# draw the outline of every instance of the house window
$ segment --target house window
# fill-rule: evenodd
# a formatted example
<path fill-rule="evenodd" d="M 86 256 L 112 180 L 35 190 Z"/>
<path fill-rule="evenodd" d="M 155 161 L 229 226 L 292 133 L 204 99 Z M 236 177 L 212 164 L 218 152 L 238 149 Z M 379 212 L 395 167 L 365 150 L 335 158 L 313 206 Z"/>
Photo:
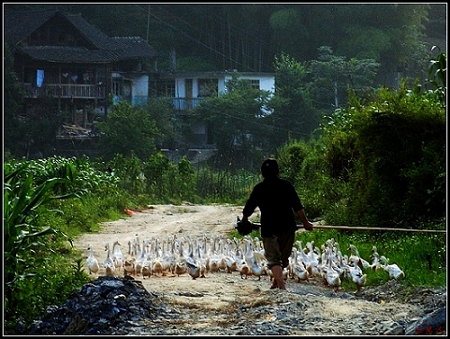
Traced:
<path fill-rule="evenodd" d="M 172 81 L 157 81 L 154 83 L 153 94 L 154 97 L 175 97 L 175 83 L 172 79 Z"/>
<path fill-rule="evenodd" d="M 250 83 L 252 88 L 255 89 L 259 90 L 260 88 L 260 80 L 248 80 Z"/>
<path fill-rule="evenodd" d="M 112 81 L 111 93 L 115 96 L 116 96 L 120 97 L 122 93 L 122 80 L 123 79 L 115 77 L 117 78 L 113 78 Z"/>
<path fill-rule="evenodd" d="M 218 93 L 218 79 L 199 79 L 198 82 L 198 97 L 217 97 Z"/>
<path fill-rule="evenodd" d="M 106 81 L 105 72 L 106 71 L 101 70 L 97 70 L 96 73 L 96 80 L 98 85 L 104 85 Z"/>
<path fill-rule="evenodd" d="M 26 68 L 25 67 L 23 74 L 23 82 L 26 83 L 30 83 L 30 84 L 35 82 L 36 76 L 36 69 Z"/>
<path fill-rule="evenodd" d="M 82 73 L 83 81 L 84 84 L 92 84 L 94 79 L 93 72 L 89 71 L 88 71 Z"/>

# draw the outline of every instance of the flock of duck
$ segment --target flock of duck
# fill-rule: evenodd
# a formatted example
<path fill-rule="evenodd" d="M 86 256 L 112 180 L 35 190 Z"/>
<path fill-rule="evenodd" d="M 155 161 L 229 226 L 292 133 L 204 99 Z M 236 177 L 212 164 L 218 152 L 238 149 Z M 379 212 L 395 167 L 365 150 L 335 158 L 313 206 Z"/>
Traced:
<path fill-rule="evenodd" d="M 208 238 L 205 233 L 202 237 L 192 237 L 188 235 L 183 237 L 171 236 L 161 241 L 155 237 L 141 241 L 138 235 L 128 242 L 128 250 L 124 256 L 118 237 L 113 243 L 111 249 L 110 243 L 105 244 L 106 257 L 103 262 L 102 266 L 106 275 L 127 275 L 140 276 L 144 279 L 153 275 L 158 276 L 164 276 L 170 273 L 179 276 L 185 274 L 190 275 L 193 279 L 206 277 L 206 274 L 221 272 L 238 272 L 243 280 L 255 275 L 259 281 L 263 275 L 272 276 L 270 269 L 266 267 L 266 260 L 261 240 L 257 237 L 245 236 L 241 239 L 235 238 L 227 238 L 222 234 L 212 235 Z M 404 278 L 405 274 L 396 264 L 389 264 L 389 259 L 377 252 L 377 247 L 373 246 L 370 261 L 363 259 L 355 245 L 350 245 L 347 249 L 350 255 L 342 254 L 338 243 L 333 239 L 329 239 L 319 248 L 311 241 L 307 242 L 305 248 L 300 240 L 295 242 L 289 261 L 289 266 L 283 269 L 284 279 L 291 278 L 298 282 L 315 277 L 321 279 L 326 286 L 338 288 L 344 279 L 351 279 L 359 291 L 366 282 L 367 274 L 363 271 L 370 269 L 375 271 L 381 269 L 389 274 L 390 279 L 399 279 Z M 101 267 L 95 255 L 91 243 L 88 248 L 87 266 L 90 274 L 99 273 Z"/>

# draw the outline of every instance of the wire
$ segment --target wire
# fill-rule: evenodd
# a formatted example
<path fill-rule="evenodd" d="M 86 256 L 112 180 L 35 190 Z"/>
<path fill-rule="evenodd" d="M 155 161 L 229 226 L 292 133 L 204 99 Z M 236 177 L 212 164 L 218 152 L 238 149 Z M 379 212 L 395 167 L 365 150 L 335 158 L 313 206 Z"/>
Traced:
<path fill-rule="evenodd" d="M 199 13 L 201 16 L 205 18 L 205 20 L 210 20 L 210 17 L 214 17 L 218 19 L 217 21 L 220 22 L 227 22 L 229 28 L 233 31 L 232 34 L 240 35 L 245 34 L 246 36 L 246 41 L 254 42 L 253 43 L 254 45 L 258 45 L 262 48 L 268 45 L 261 39 L 255 39 L 252 35 L 248 33 L 248 31 L 235 25 L 236 24 L 229 25 L 229 22 L 222 17 L 217 15 L 213 13 L 208 13 L 208 15 L 202 14 L 204 13 Z M 254 58 L 251 56 L 247 54 L 244 55 L 249 58 L 251 58 L 250 59 L 259 63 L 262 65 L 261 60 Z M 183 20 L 178 17 L 175 17 L 178 19 L 193 27 L 194 27 L 194 29 L 198 30 L 200 29 L 196 26 L 191 24 Z M 225 44 L 228 48 L 230 46 L 225 43 Z M 202 9 L 206 7 L 199 6 Z M 205 32 L 201 31 L 199 32 L 203 33 Z M 235 32 L 238 31 L 237 33 Z"/>
<path fill-rule="evenodd" d="M 225 112 L 221 112 L 221 115 L 248 123 L 255 124 L 253 125 L 258 125 L 265 128 L 269 128 L 273 130 L 277 130 L 287 132 L 289 132 L 301 135 L 309 136 L 311 134 L 299 132 L 292 129 L 286 129 L 281 127 L 275 126 L 272 124 L 268 124 L 261 122 L 256 121 L 254 120 L 250 120 L 236 116 L 229 114 Z"/>
<path fill-rule="evenodd" d="M 230 61 L 243 66 L 243 63 L 238 61 L 234 59 L 230 56 L 228 56 L 213 48 L 212 48 L 199 40 L 191 36 L 182 30 L 155 15 L 155 14 L 147 9 L 143 8 L 139 5 L 134 5 L 142 10 L 142 11 L 156 19 L 160 22 L 169 27 L 179 32 L 191 40 L 221 56 L 226 58 Z M 166 13 L 176 19 L 176 21 L 180 21 L 190 26 L 199 31 L 197 27 L 185 21 L 179 17 L 162 8 L 159 6 L 158 8 Z M 260 61 L 248 55 L 244 54 L 245 57 L 249 58 L 254 61 L 259 63 L 262 65 Z M 213 36 L 200 30 L 201 34 L 205 34 L 210 37 L 214 38 Z M 253 67 L 247 66 L 251 71 L 256 71 Z M 231 46 L 223 41 L 224 46 L 229 47 Z"/>

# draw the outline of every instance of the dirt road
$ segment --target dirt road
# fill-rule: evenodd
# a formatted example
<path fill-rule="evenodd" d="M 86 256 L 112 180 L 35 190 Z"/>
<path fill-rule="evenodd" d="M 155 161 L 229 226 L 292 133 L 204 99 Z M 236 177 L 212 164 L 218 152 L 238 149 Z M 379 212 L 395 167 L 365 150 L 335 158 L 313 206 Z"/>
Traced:
<path fill-rule="evenodd" d="M 142 239 L 158 238 L 161 242 L 171 237 L 200 237 L 221 234 L 226 235 L 233 231 L 236 224 L 236 217 L 241 216 L 242 206 L 205 205 L 193 205 L 185 204 L 180 206 L 170 205 L 154 205 L 143 211 L 134 213 L 114 222 L 106 222 L 99 233 L 82 235 L 74 241 L 74 246 L 88 255 L 88 244 L 92 245 L 96 257 L 101 265 L 106 256 L 105 243 L 113 243 L 117 238 L 122 246 L 122 252 L 126 257 L 128 252 L 128 241 L 132 241 L 137 235 Z M 146 278 L 136 276 L 148 291 L 159 293 L 165 296 L 167 302 L 177 307 L 192 309 L 204 315 L 201 322 L 196 322 L 194 326 L 208 326 L 217 321 L 220 316 L 223 322 L 234 313 L 236 303 L 254 305 L 280 302 L 280 291 L 269 290 L 269 276 L 262 276 L 260 280 L 253 275 L 244 280 L 237 272 L 206 273 L 205 278 L 192 279 L 188 274 L 176 275 L 171 273 L 164 275 L 152 275 Z M 324 286 L 320 278 L 298 283 L 291 278 L 287 282 L 288 291 L 283 300 L 289 296 L 289 302 L 305 303 L 305 299 L 311 302 L 304 316 L 313 321 L 320 312 L 322 329 L 329 325 L 330 331 L 336 332 L 336 319 L 350 319 L 357 316 L 361 321 L 361 314 L 365 314 L 363 319 L 374 319 L 392 321 L 401 317 L 411 318 L 423 314 L 422 306 L 388 300 L 389 291 L 379 289 L 374 295 L 366 296 L 366 300 L 357 298 L 328 298 L 334 291 Z M 104 275 L 105 271 L 102 267 L 97 275 L 93 274 L 93 279 L 98 275 Z M 313 328 L 309 334 L 318 334 Z M 190 326 L 188 321 L 182 326 Z M 303 336 L 309 333 L 303 330 Z M 347 328 L 343 333 L 349 333 Z"/>

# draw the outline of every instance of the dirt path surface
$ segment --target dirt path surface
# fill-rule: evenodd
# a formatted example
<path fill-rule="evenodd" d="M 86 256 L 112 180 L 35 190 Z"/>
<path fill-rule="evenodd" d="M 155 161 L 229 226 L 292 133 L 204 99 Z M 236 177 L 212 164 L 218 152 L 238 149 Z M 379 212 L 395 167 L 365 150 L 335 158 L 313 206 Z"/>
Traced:
<path fill-rule="evenodd" d="M 323 285 L 320 279 L 298 282 L 292 279 L 287 280 L 287 292 L 269 289 L 270 284 L 268 276 L 262 276 L 260 280 L 253 275 L 244 280 L 238 272 L 206 273 L 205 278 L 192 279 L 188 274 L 177 275 L 170 273 L 165 275 L 135 276 L 149 292 L 154 292 L 163 296 L 164 300 L 181 314 L 188 312 L 189 316 L 181 317 L 175 324 L 173 319 L 158 324 L 158 326 L 167 326 L 164 333 L 174 334 L 189 333 L 189 328 L 195 329 L 195 334 L 222 335 L 226 333 L 213 333 L 211 328 L 235 324 L 240 321 L 237 314 L 244 314 L 253 320 L 270 321 L 277 321 L 277 314 L 267 310 L 253 314 L 257 306 L 280 307 L 284 305 L 292 308 L 286 314 L 296 313 L 301 315 L 303 327 L 293 326 L 287 333 L 291 335 L 322 335 L 327 333 L 337 335 L 366 333 L 361 327 L 371 327 L 368 333 L 378 334 L 395 333 L 401 326 L 393 330 L 389 324 L 406 323 L 425 314 L 422 303 L 408 303 L 399 301 L 394 292 L 385 289 L 393 286 L 367 292 L 365 288 L 357 295 L 351 292 L 336 291 Z M 237 216 L 241 216 L 243 206 L 211 205 L 207 206 L 185 204 L 180 206 L 170 205 L 153 205 L 140 212 L 136 212 L 117 221 L 104 223 L 99 233 L 82 235 L 74 241 L 74 246 L 88 255 L 87 249 L 90 243 L 101 266 L 106 257 L 105 242 L 113 243 L 118 238 L 124 256 L 128 255 L 128 243 L 138 235 L 141 240 L 155 238 L 162 241 L 174 236 L 191 238 L 221 234 L 225 236 L 234 230 Z M 147 330 L 140 329 L 138 334 L 156 334 L 148 329 L 152 326 L 147 326 Z M 92 274 L 93 279 L 106 273 L 102 266 L 97 274 Z M 188 332 L 182 332 L 178 329 L 167 331 L 175 325 Z M 314 325 L 305 326 L 309 323 L 314 324 L 320 319 L 320 328 Z M 351 319 L 356 319 L 352 324 L 344 325 Z M 240 334 L 231 331 L 229 334 Z"/>
<path fill-rule="evenodd" d="M 221 205 L 186 205 L 152 205 L 146 210 L 135 212 L 129 217 L 125 217 L 119 220 L 105 223 L 100 233 L 86 234 L 75 240 L 74 246 L 88 254 L 87 249 L 90 243 L 94 249 L 94 253 L 101 266 L 106 257 L 105 242 L 113 243 L 116 239 L 120 240 L 122 252 L 126 257 L 128 250 L 128 241 L 133 241 L 137 233 L 141 240 L 155 238 L 162 241 L 174 235 L 179 238 L 188 236 L 192 238 L 222 234 L 226 235 L 233 231 L 236 224 L 236 218 L 242 214 L 242 207 Z M 239 273 L 229 274 L 221 272 L 208 274 L 204 278 L 192 279 L 187 273 L 179 276 L 170 273 L 164 276 L 155 275 L 145 278 L 137 277 L 149 291 L 168 293 L 189 291 L 194 296 L 196 292 L 211 295 L 211 299 L 206 302 L 204 298 L 199 302 L 207 307 L 216 308 L 222 306 L 221 298 L 213 297 L 217 294 L 222 296 L 228 293 L 233 297 L 237 293 L 245 295 L 250 291 L 254 289 L 254 285 L 249 283 L 251 279 L 240 279 Z M 91 276 L 105 275 L 105 270 L 101 267 L 99 272 Z M 265 280 L 266 286 L 269 284 L 267 276 Z M 194 298 L 188 302 L 195 302 Z M 184 300 L 180 296 L 179 301 Z"/>

